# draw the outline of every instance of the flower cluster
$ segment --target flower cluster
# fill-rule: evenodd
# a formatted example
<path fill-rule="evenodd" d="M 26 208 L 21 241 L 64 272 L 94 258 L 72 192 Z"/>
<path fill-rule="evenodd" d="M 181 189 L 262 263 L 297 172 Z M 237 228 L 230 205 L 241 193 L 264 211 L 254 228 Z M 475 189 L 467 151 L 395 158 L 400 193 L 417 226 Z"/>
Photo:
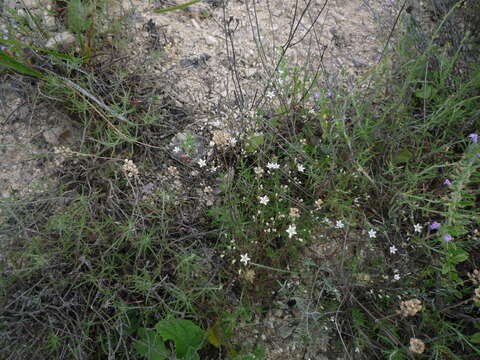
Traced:
<path fill-rule="evenodd" d="M 137 167 L 133 162 L 132 160 L 126 159 L 125 159 L 122 167 L 124 171 L 125 171 L 128 177 L 132 177 L 140 175 Z"/>
<path fill-rule="evenodd" d="M 65 146 L 57 146 L 59 147 L 54 147 L 54 150 L 55 154 L 64 155 L 71 155 L 73 153 L 71 149 Z"/>
<path fill-rule="evenodd" d="M 289 216 L 292 218 L 296 218 L 300 217 L 300 210 L 297 208 L 295 207 L 291 207 L 293 208 L 290 208 L 289 212 Z"/>
<path fill-rule="evenodd" d="M 480 287 L 478 287 L 474 290 L 474 294 L 473 301 L 476 303 L 480 303 Z"/>
<path fill-rule="evenodd" d="M 468 273 L 468 277 L 471 282 L 475 285 L 479 285 L 480 283 L 480 271 L 478 269 L 474 269 L 472 273 Z"/>
<path fill-rule="evenodd" d="M 233 146 L 237 143 L 237 140 L 233 137 L 227 132 L 223 130 L 215 130 L 213 133 L 211 145 L 217 145 L 220 149 L 224 149 L 228 147 Z"/>
<path fill-rule="evenodd" d="M 420 300 L 416 299 L 412 299 L 405 301 L 401 302 L 399 312 L 405 317 L 411 316 L 415 316 L 416 314 L 422 310 L 422 305 Z"/>
<path fill-rule="evenodd" d="M 426 347 L 424 342 L 421 340 L 417 338 L 411 338 L 410 341 L 410 346 L 409 348 L 411 352 L 417 354 L 421 354 L 425 351 Z"/>

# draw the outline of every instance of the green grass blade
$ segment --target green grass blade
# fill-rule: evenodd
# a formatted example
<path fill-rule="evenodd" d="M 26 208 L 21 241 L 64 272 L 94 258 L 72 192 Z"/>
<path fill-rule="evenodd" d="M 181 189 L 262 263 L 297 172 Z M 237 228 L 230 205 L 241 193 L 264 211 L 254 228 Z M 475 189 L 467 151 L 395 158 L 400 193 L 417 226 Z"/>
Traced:
<path fill-rule="evenodd" d="M 17 72 L 39 78 L 40 78 L 44 77 L 42 73 L 32 69 L 29 67 L 19 62 L 11 56 L 7 55 L 4 51 L 0 51 L 0 65 L 2 65 Z"/>
<path fill-rule="evenodd" d="M 194 0 L 189 2 L 175 6 L 167 8 L 161 9 L 157 9 L 153 11 L 156 13 L 161 13 L 168 12 L 172 11 L 179 10 L 186 8 L 189 6 L 193 5 L 201 1 L 202 0 Z"/>
<path fill-rule="evenodd" d="M 55 57 L 66 60 L 76 61 L 81 60 L 83 61 L 83 59 L 72 56 L 66 55 L 65 54 L 54 51 L 49 50 L 37 47 L 26 44 L 12 40 L 8 40 L 0 38 L 0 43 L 4 43 L 4 44 L 16 46 L 22 48 L 30 48 L 30 49 L 46 53 Z"/>

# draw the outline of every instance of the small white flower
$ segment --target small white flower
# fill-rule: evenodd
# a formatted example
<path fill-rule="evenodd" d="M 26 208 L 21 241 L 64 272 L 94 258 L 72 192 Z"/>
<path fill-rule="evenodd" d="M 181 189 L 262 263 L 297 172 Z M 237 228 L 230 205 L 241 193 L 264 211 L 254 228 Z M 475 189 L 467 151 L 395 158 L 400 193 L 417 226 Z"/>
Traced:
<path fill-rule="evenodd" d="M 275 96 L 273 92 L 274 91 L 269 91 L 266 93 L 266 97 L 269 99 L 271 99 Z"/>
<path fill-rule="evenodd" d="M 173 152 L 178 153 L 182 150 L 181 149 L 179 146 L 175 146 L 173 150 Z"/>
<path fill-rule="evenodd" d="M 206 164 L 206 160 L 202 159 L 199 159 L 197 163 L 198 163 L 199 167 L 201 168 L 205 167 L 207 163 Z"/>
<path fill-rule="evenodd" d="M 421 225 L 418 223 L 414 225 L 414 231 L 418 233 L 421 233 L 422 229 L 422 225 Z"/>
<path fill-rule="evenodd" d="M 268 162 L 267 164 L 267 168 L 271 170 L 279 169 L 280 167 L 280 165 L 278 163 L 274 162 Z"/>
<path fill-rule="evenodd" d="M 337 220 L 336 223 L 335 227 L 338 229 L 340 229 L 344 228 L 344 224 L 342 220 Z"/>
<path fill-rule="evenodd" d="M 266 195 L 262 197 L 259 197 L 260 203 L 260 204 L 265 205 L 267 205 L 269 201 L 269 199 L 267 195 Z"/>
<path fill-rule="evenodd" d="M 302 173 L 304 172 L 305 168 L 306 167 L 301 164 L 297 164 L 297 170 Z"/>
<path fill-rule="evenodd" d="M 376 238 L 376 231 L 374 229 L 370 229 L 368 233 L 370 238 Z"/>
<path fill-rule="evenodd" d="M 243 254 L 241 254 L 240 259 L 241 257 L 240 262 L 241 262 L 245 265 L 247 265 L 250 261 L 251 260 L 247 253 Z"/>
<path fill-rule="evenodd" d="M 395 282 L 396 281 L 400 280 L 401 277 L 400 276 L 398 273 L 396 273 L 393 278 L 394 278 Z"/>
<path fill-rule="evenodd" d="M 390 253 L 391 254 L 396 254 L 396 253 L 398 250 L 395 245 L 392 245 L 392 247 L 391 245 L 389 249 Z"/>
<path fill-rule="evenodd" d="M 255 167 L 254 170 L 255 174 L 258 176 L 262 176 L 262 175 L 264 172 L 263 168 L 259 167 Z"/>
<path fill-rule="evenodd" d="M 297 234 L 296 227 L 296 225 L 295 224 L 291 224 L 286 231 L 288 233 L 289 237 L 290 238 L 291 238 L 295 235 Z"/>

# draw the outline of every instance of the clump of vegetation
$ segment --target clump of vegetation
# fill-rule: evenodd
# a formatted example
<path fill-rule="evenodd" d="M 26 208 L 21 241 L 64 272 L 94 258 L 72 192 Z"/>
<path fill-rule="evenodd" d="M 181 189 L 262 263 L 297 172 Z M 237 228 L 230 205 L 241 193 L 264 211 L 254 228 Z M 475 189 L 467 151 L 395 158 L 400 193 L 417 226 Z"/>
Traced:
<path fill-rule="evenodd" d="M 57 147 L 50 155 L 59 158 L 59 187 L 29 199 L 8 198 L 0 201 L 3 219 L 0 305 L 1 358 L 131 358 L 166 359 L 174 354 L 179 359 L 261 359 L 264 352 L 261 340 L 248 347 L 236 341 L 243 330 L 268 311 L 276 296 L 283 291 L 292 299 L 300 329 L 295 340 L 307 347 L 314 344 L 310 321 L 321 324 L 329 335 L 328 352 L 364 359 L 452 358 L 465 359 L 480 355 L 479 201 L 480 163 L 480 67 L 459 71 L 458 53 L 431 40 L 417 48 L 411 27 L 379 65 L 351 89 L 340 86 L 328 89 L 304 69 L 292 68 L 280 61 L 275 78 L 266 87 L 266 105 L 241 118 L 249 125 L 245 132 L 205 130 L 195 137 L 188 126 L 192 109 L 180 107 L 139 70 L 126 71 L 121 63 L 112 64 L 108 72 L 93 59 L 102 33 L 93 29 L 91 4 L 72 0 L 71 5 L 85 9 L 85 23 L 76 18 L 82 11 L 70 12 L 69 23 L 82 38 L 79 53 L 62 54 L 30 46 L 41 66 L 31 66 L 19 49 L 28 46 L 11 39 L 5 42 L 10 48 L 0 52 L 4 67 L 38 79 L 40 92 L 64 107 L 83 130 L 82 138 L 71 147 Z"/>

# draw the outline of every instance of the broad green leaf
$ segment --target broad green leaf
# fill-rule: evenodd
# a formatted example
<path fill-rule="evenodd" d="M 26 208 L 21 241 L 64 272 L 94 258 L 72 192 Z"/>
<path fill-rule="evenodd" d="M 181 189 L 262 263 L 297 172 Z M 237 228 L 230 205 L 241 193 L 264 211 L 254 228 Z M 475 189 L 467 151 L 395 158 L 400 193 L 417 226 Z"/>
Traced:
<path fill-rule="evenodd" d="M 246 151 L 248 152 L 252 152 L 259 148 L 264 142 L 264 135 L 262 134 L 253 134 L 255 135 L 251 135 L 248 140 L 246 146 Z"/>
<path fill-rule="evenodd" d="M 465 253 L 459 253 L 449 258 L 449 259 L 452 263 L 457 264 L 463 262 L 467 260 L 469 256 L 468 253 L 464 252 Z"/>
<path fill-rule="evenodd" d="M 442 265 L 442 269 L 441 270 L 442 274 L 446 274 L 455 269 L 454 266 L 451 265 L 451 263 L 447 262 Z"/>
<path fill-rule="evenodd" d="M 159 335 L 161 335 L 164 341 L 170 340 L 174 342 L 177 357 L 184 359 L 186 359 L 187 354 L 192 354 L 192 349 L 194 353 L 201 347 L 205 337 L 205 332 L 190 320 L 178 319 L 180 320 L 163 320 L 157 323 L 155 327 Z"/>
<path fill-rule="evenodd" d="M 416 90 L 415 92 L 415 96 L 421 99 L 425 99 L 423 100 L 429 99 L 436 94 L 436 89 L 433 87 L 429 85 L 425 85 L 421 88 Z"/>
<path fill-rule="evenodd" d="M 470 341 L 474 343 L 480 344 L 480 332 L 476 332 L 475 334 L 470 337 Z"/>
<path fill-rule="evenodd" d="M 469 256 L 468 252 L 459 247 L 451 247 L 448 252 L 448 261 L 453 264 L 457 264 L 463 262 L 467 260 Z"/>
<path fill-rule="evenodd" d="M 11 56 L 7 55 L 4 51 L 0 51 L 0 65 L 2 65 L 10 69 L 23 74 L 28 75 L 39 78 L 43 77 L 43 74 L 19 62 Z"/>
<path fill-rule="evenodd" d="M 140 339 L 134 346 L 138 353 L 144 356 L 149 360 L 165 360 L 170 355 L 170 351 L 166 348 L 164 343 L 157 331 L 144 328 L 139 328 L 138 332 Z"/>
<path fill-rule="evenodd" d="M 412 153 L 407 150 L 401 150 L 400 152 L 396 154 L 396 155 L 393 159 L 394 164 L 407 163 L 411 160 L 412 156 Z"/>
<path fill-rule="evenodd" d="M 194 0 L 189 2 L 175 6 L 167 8 L 161 9 L 157 9 L 153 11 L 156 13 L 161 13 L 168 12 L 172 11 L 179 10 L 186 8 L 189 6 L 193 5 L 201 1 L 202 0 Z"/>

